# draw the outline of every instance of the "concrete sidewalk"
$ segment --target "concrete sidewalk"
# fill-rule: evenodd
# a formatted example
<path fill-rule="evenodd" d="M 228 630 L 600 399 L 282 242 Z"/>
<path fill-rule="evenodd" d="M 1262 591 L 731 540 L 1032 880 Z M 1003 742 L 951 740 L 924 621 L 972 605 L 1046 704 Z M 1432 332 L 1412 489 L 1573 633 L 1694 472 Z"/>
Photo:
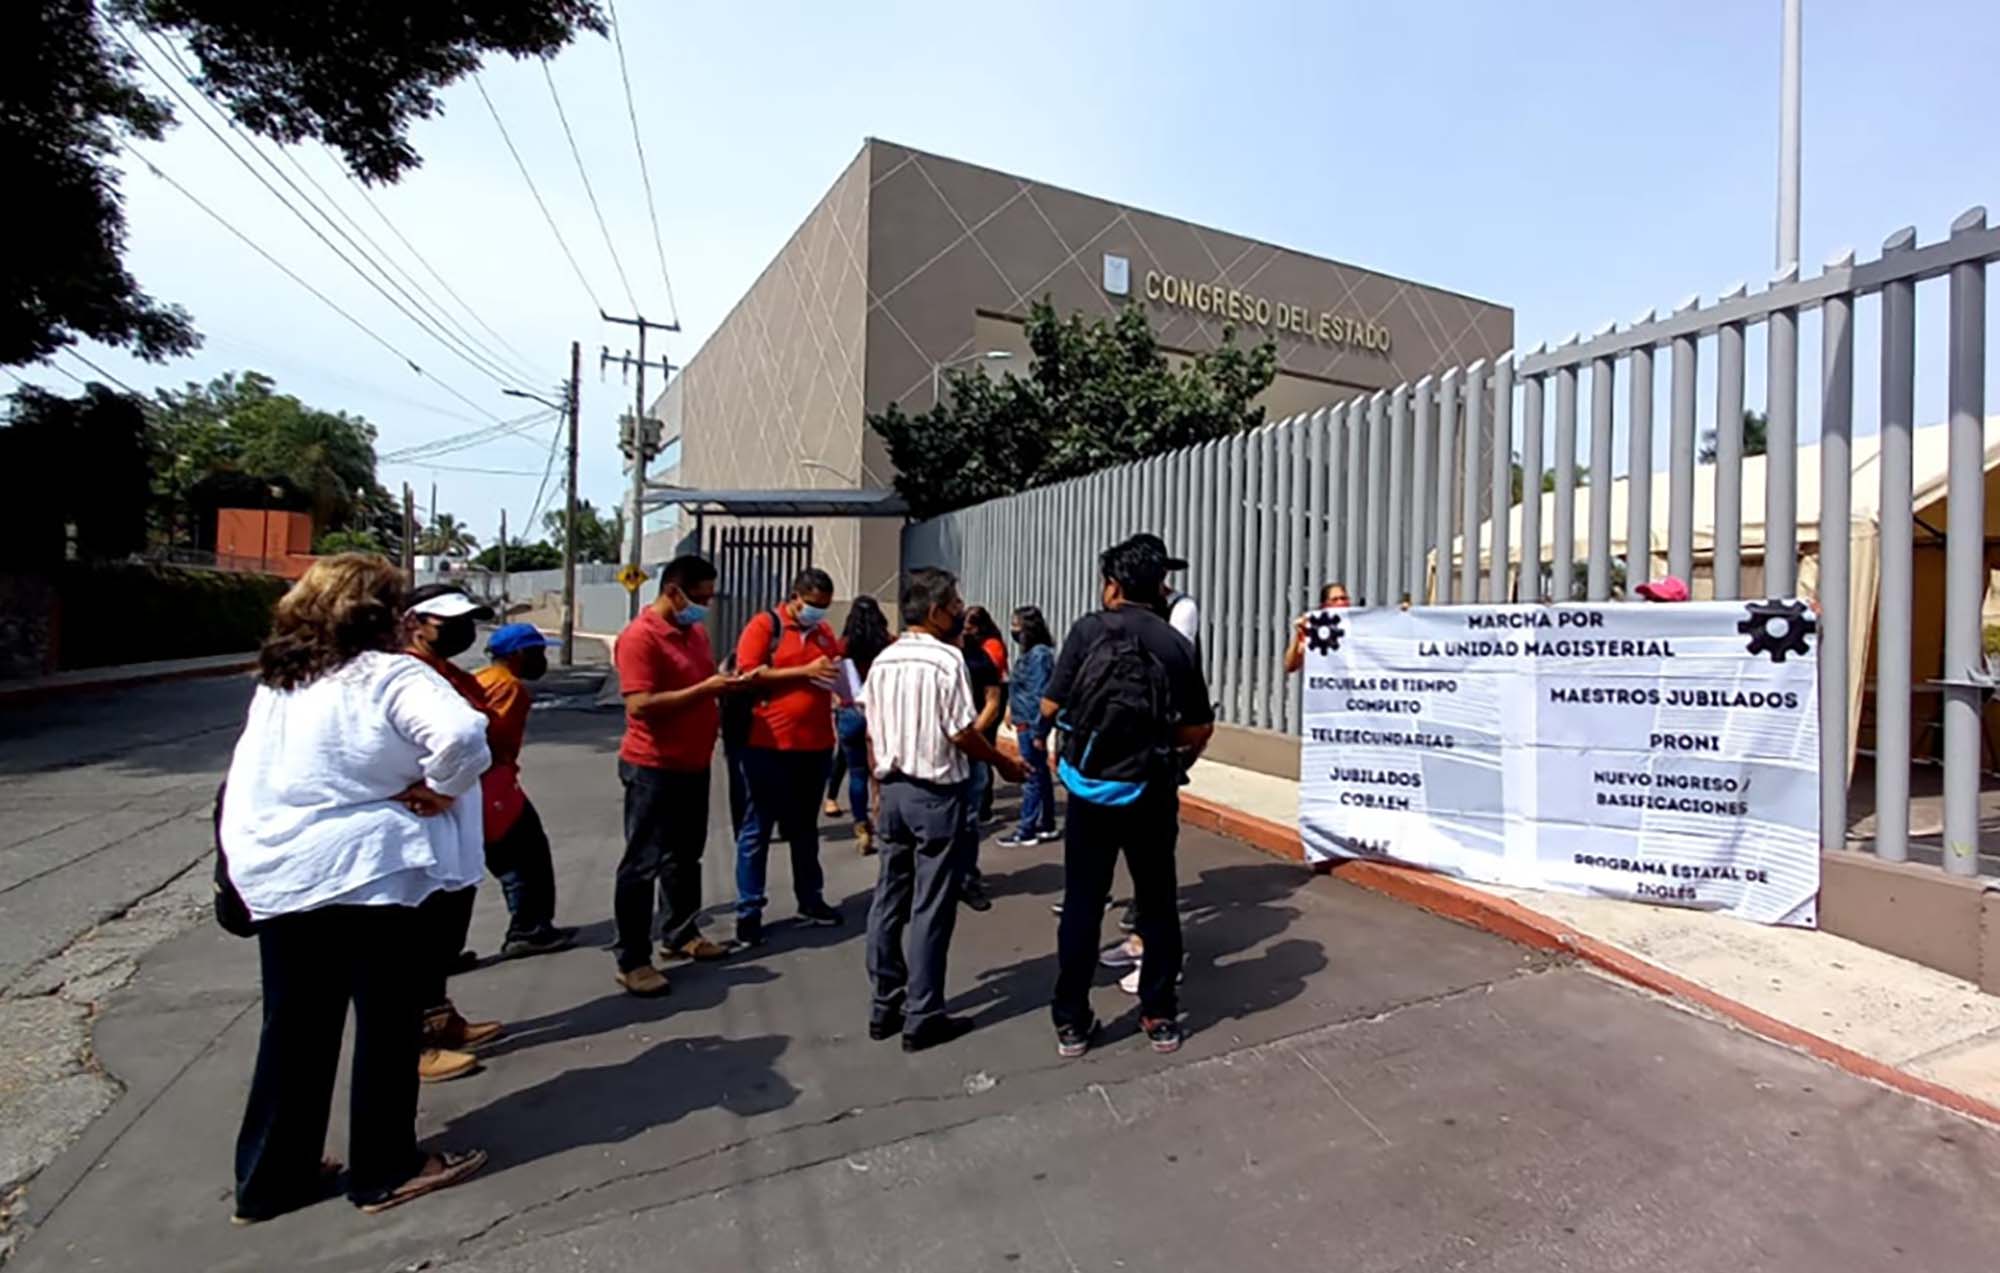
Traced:
<path fill-rule="evenodd" d="M 2000 1123 L 2000 1000 L 1966 981 L 1827 932 L 1755 924 L 1701 911 L 1449 880 L 1405 868 L 1356 863 L 1351 878 L 1379 879 L 1397 896 L 1458 919 L 1532 941 L 1542 935 L 1571 950 L 1593 941 L 1629 957 L 1599 960 L 1607 970 L 1719 1014 L 1789 1046 L 1799 1047 L 1856 1071 Z M 1298 858 L 1298 782 L 1203 760 L 1185 792 L 1220 815 L 1249 815 L 1228 829 L 1267 850 Z M 1465 893 L 1486 894 L 1500 903 L 1490 908 L 1467 903 Z M 1525 934 L 1509 931 L 1517 923 L 1539 930 Z"/>
<path fill-rule="evenodd" d="M 1194 829 L 1183 836 L 1179 877 L 1190 953 L 1184 1003 L 1191 1039 L 1178 1056 L 1153 1055 L 1107 971 L 1094 1000 L 1110 1024 L 1101 1048 L 1077 1063 L 1057 1059 L 1047 1015 L 1060 849 L 984 850 L 995 909 L 961 915 L 949 986 L 975 1033 L 918 1057 L 866 1039 L 860 924 L 876 861 L 857 856 L 848 831 L 827 827 L 828 892 L 849 917 L 836 931 L 793 926 L 786 855 L 772 856 L 773 941 L 763 950 L 714 965 L 673 967 L 670 997 L 635 1001 L 613 987 L 606 915 L 620 845 L 615 712 L 538 711 L 524 773 L 556 843 L 564 921 L 585 924 L 585 942 L 565 954 L 482 967 L 453 981 L 462 1008 L 509 1024 L 478 1075 L 423 1090 L 420 1131 L 440 1144 L 486 1146 L 494 1164 L 470 1184 L 373 1219 L 335 1201 L 247 1230 L 228 1225 L 231 1146 L 258 1028 L 255 948 L 205 924 L 165 943 L 97 1007 L 95 1057 L 123 1086 L 111 1110 L 29 1188 L 17 1269 L 269 1270 L 893 1270 L 1189 1268 L 1394 1270 L 1476 1268 L 1496 1273 L 1671 1267 L 1683 1273 L 1984 1268 L 2000 1242 L 1990 1183 L 2000 1176 L 2000 1134 L 1659 1001 L 1553 952 L 1530 950 Z M 728 898 L 732 861 L 717 789 L 706 865 L 709 897 Z M 496 889 L 483 888 L 473 943 L 491 951 L 505 920 Z M 329 1150 L 343 1150 L 344 1081 Z"/>
<path fill-rule="evenodd" d="M 256 651 L 73 670 L 40 677 L 0 681 L 0 707 L 83 692 L 108 690 L 199 677 L 228 675 L 250 671 L 256 664 Z"/>

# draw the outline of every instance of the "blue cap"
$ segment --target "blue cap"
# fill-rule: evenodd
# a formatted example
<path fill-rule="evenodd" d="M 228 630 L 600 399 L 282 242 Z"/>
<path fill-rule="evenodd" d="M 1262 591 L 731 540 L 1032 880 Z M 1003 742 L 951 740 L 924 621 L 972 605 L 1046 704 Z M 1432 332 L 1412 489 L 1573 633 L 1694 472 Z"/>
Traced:
<path fill-rule="evenodd" d="M 492 633 L 486 647 L 489 654 L 496 657 L 506 657 L 526 650 L 551 647 L 556 642 L 546 637 L 533 624 L 515 623 L 502 626 Z"/>

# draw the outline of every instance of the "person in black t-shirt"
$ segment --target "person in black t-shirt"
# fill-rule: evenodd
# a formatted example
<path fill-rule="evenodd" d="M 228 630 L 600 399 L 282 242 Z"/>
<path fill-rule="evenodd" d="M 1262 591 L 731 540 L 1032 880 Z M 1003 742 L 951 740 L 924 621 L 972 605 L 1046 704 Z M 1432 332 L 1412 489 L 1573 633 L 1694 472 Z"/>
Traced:
<path fill-rule="evenodd" d="M 1177 996 L 1182 949 L 1174 855 L 1178 830 L 1178 783 L 1182 768 L 1207 745 L 1215 721 L 1206 684 L 1188 643 L 1154 611 L 1162 597 L 1166 559 L 1155 547 L 1134 538 L 1101 555 L 1104 608 L 1077 621 L 1064 642 L 1041 707 L 1063 733 L 1060 775 L 1071 796 L 1065 839 L 1065 893 L 1058 937 L 1059 970 L 1051 1007 L 1061 1056 L 1078 1057 L 1087 1050 L 1098 1023 L 1089 1003 L 1103 910 L 1117 859 L 1123 852 L 1131 878 L 1144 950 L 1140 974 L 1141 1024 L 1157 1052 L 1173 1052 L 1181 1043 Z"/>

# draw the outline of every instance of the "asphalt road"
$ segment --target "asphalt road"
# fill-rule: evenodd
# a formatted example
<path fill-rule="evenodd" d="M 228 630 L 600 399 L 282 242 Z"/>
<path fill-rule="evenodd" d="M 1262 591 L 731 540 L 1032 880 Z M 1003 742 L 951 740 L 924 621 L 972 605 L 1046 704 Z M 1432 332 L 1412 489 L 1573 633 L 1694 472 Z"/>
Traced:
<path fill-rule="evenodd" d="M 95 1015 L 95 1054 L 123 1086 L 112 1105 L 28 1190 L 18 1269 L 289 1270 L 989 1269 L 1710 1270 L 1981 1270 L 2000 1248 L 2000 1135 L 1598 977 L 1200 833 L 1183 837 L 1180 875 L 1188 931 L 1187 1048 L 1155 1057 L 1108 977 L 1096 1000 L 1113 1024 L 1104 1047 L 1079 1063 L 1058 1060 L 1046 1016 L 1059 852 L 985 849 L 997 907 L 961 920 L 950 985 L 979 1028 L 962 1042 L 915 1058 L 867 1040 L 860 932 L 872 870 L 843 832 L 828 836 L 829 891 L 851 920 L 841 931 L 778 925 L 767 949 L 722 964 L 672 970 L 673 994 L 642 1003 L 617 992 L 604 942 L 618 839 L 615 714 L 556 708 L 535 716 L 524 777 L 557 843 L 564 921 L 585 925 L 586 942 L 564 954 L 480 968 L 453 983 L 467 1013 L 510 1023 L 480 1074 L 424 1090 L 421 1131 L 443 1144 L 487 1147 L 494 1164 L 472 1184 L 372 1219 L 336 1202 L 244 1231 L 228 1225 L 231 1144 L 258 1028 L 254 949 L 202 923 L 152 949 Z M 206 802 L 242 708 L 240 683 L 162 686 L 45 716 L 31 733 L 0 720 L 0 957 L 17 982 L 63 942 L 200 858 Z M 505 921 L 496 888 L 483 888 L 474 943 L 490 951 Z M 709 838 L 710 897 L 727 898 L 728 853 L 719 826 Z M 776 853 L 773 919 L 788 916 L 788 873 Z"/>

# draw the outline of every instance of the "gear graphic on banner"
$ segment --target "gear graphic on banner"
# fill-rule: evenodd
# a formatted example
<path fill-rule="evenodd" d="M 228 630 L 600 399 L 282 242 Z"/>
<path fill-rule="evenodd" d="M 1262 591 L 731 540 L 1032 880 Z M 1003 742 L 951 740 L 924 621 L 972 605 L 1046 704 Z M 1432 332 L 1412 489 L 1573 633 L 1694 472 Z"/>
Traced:
<path fill-rule="evenodd" d="M 1331 610 L 1316 612 L 1308 619 L 1306 637 L 1307 646 L 1312 652 L 1323 654 L 1338 651 L 1343 634 L 1341 618 Z"/>
<path fill-rule="evenodd" d="M 1805 601 L 1781 601 L 1776 599 L 1745 604 L 1746 617 L 1737 623 L 1738 631 L 1748 636 L 1747 651 L 1752 654 L 1768 653 L 1774 663 L 1783 663 L 1788 654 L 1808 655 L 1810 638 L 1816 633 L 1817 621 Z"/>

